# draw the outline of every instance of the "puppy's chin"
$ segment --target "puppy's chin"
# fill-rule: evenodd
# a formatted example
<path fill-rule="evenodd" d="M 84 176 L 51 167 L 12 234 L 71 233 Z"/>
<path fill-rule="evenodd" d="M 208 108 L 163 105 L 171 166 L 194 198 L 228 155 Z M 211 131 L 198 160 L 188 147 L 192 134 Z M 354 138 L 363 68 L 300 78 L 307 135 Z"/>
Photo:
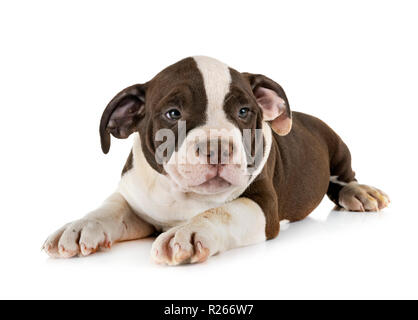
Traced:
<path fill-rule="evenodd" d="M 197 184 L 188 184 L 184 181 L 175 178 L 178 177 L 173 177 L 169 174 L 166 176 L 171 180 L 172 184 L 175 189 L 184 193 L 193 193 L 201 195 L 212 195 L 221 194 L 237 187 L 236 185 L 217 175 Z"/>
<path fill-rule="evenodd" d="M 234 187 L 232 184 L 219 176 L 216 176 L 199 185 L 190 187 L 189 188 L 190 191 L 199 194 L 206 195 L 210 195 L 222 193 Z"/>
<path fill-rule="evenodd" d="M 190 165 L 181 165 L 171 164 L 164 167 L 168 177 L 172 181 L 174 186 L 180 191 L 186 193 L 194 193 L 202 195 L 214 195 L 224 193 L 246 185 L 249 180 L 249 176 L 246 171 L 239 165 L 208 165 L 204 164 Z"/>

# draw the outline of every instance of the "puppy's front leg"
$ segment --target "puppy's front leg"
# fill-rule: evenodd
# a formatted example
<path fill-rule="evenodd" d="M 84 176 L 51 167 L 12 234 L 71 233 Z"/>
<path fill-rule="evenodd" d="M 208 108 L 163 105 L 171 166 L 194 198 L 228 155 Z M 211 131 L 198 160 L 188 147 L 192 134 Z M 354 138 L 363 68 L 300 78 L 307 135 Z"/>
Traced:
<path fill-rule="evenodd" d="M 55 257 L 69 258 L 77 255 L 81 255 L 85 256 L 95 252 L 100 248 L 110 248 L 113 243 L 119 241 L 138 239 L 151 235 L 154 231 L 153 227 L 139 218 L 132 210 L 120 193 L 115 193 L 106 199 L 102 206 L 79 220 L 67 224 L 50 236 L 44 243 L 43 248 L 50 256 Z"/>
<path fill-rule="evenodd" d="M 253 201 L 247 198 L 239 198 L 220 207 L 208 210 L 198 215 L 185 224 L 180 226 L 175 227 L 160 235 L 155 241 L 153 245 L 151 254 L 154 260 L 158 263 L 173 265 L 185 263 L 190 263 L 203 262 L 210 256 L 226 250 L 242 246 L 258 243 L 266 240 L 265 232 L 266 220 L 263 212 L 259 206 Z"/>

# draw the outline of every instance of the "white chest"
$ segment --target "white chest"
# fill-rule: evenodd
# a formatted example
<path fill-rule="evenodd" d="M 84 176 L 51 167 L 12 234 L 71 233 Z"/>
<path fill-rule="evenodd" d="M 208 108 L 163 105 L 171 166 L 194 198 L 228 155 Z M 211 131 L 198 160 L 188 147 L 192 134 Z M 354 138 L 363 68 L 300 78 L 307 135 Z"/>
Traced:
<path fill-rule="evenodd" d="M 122 176 L 118 190 L 126 200 L 138 216 L 157 227 L 164 230 L 182 223 L 207 210 L 221 205 L 238 197 L 247 188 L 244 186 L 234 189 L 222 194 L 208 195 L 199 195 L 191 193 L 185 193 L 178 190 L 169 178 L 156 172 L 147 162 L 142 152 L 139 136 L 135 135 L 133 150 L 133 167 Z"/>
<path fill-rule="evenodd" d="M 209 199 L 201 197 L 201 198 L 175 190 L 166 177 L 159 175 L 147 176 L 142 173 L 139 174 L 134 168 L 125 173 L 120 182 L 118 191 L 122 194 L 136 214 L 148 222 L 153 224 L 158 228 L 166 229 L 180 224 L 209 209 L 221 205 L 224 201 L 220 202 Z"/>

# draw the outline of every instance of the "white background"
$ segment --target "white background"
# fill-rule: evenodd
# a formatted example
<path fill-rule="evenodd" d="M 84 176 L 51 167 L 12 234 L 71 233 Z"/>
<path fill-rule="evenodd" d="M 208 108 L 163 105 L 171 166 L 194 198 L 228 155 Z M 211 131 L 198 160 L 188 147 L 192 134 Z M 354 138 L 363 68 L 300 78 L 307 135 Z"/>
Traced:
<path fill-rule="evenodd" d="M 1 110 L 0 205 L 0 298 L 135 298 L 142 299 L 233 298 L 259 299 L 298 298 L 418 298 L 417 253 L 418 235 L 417 184 L 418 25 L 416 1 L 178 1 L 3 1 L 0 5 L 0 103 Z M 326 198 L 308 219 L 283 228 L 278 238 L 264 244 L 230 251 L 212 258 L 206 264 L 180 267 L 164 267 L 153 264 L 150 259 L 151 239 L 118 244 L 109 252 L 68 260 L 51 260 L 40 249 L 45 238 L 64 223 L 79 218 L 98 205 L 116 187 L 122 167 L 130 150 L 131 140 L 113 140 L 111 151 L 106 156 L 101 153 L 98 131 L 99 119 L 106 104 L 120 90 L 132 84 L 147 81 L 163 68 L 182 58 L 196 54 L 216 57 L 238 70 L 265 74 L 280 83 L 286 90 L 292 109 L 318 116 L 335 129 L 351 149 L 354 169 L 360 182 L 376 185 L 391 196 L 392 206 L 378 214 L 331 212 L 334 205 Z"/>

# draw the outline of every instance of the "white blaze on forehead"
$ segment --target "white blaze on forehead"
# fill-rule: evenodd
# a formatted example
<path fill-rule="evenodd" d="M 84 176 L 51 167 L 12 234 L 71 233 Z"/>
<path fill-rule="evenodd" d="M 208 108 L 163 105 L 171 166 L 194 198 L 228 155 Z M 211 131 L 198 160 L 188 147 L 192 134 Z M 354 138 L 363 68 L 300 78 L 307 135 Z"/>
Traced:
<path fill-rule="evenodd" d="M 202 56 L 193 57 L 197 64 L 197 66 L 202 75 L 206 94 L 208 100 L 206 113 L 207 119 L 206 125 L 213 127 L 220 127 L 225 126 L 226 122 L 228 122 L 223 107 L 225 97 L 230 89 L 231 77 L 229 69 L 227 65 L 213 58 Z"/>

